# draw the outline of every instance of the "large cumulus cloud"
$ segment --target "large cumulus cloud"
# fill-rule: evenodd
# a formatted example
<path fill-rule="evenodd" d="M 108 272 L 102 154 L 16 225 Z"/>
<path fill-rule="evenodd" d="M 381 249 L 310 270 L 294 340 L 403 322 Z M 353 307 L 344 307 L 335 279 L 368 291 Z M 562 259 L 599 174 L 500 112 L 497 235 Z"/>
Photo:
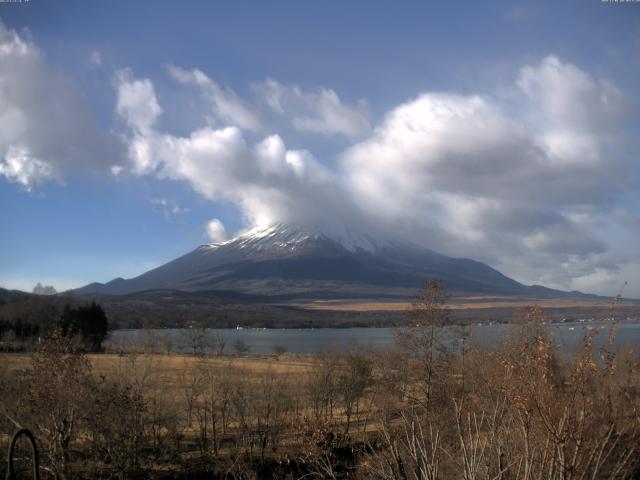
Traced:
<path fill-rule="evenodd" d="M 594 228 L 595 220 L 604 217 L 615 206 L 618 193 L 625 188 L 625 172 L 628 166 L 621 152 L 620 138 L 616 133 L 624 114 L 622 95 L 611 83 L 597 80 L 576 67 L 550 55 L 536 65 L 522 67 L 507 96 L 478 95 L 465 96 L 449 93 L 426 93 L 389 112 L 370 138 L 348 149 L 342 158 L 349 180 L 348 186 L 360 204 L 374 210 L 387 221 L 415 236 L 422 237 L 435 248 L 450 254 L 469 256 L 486 260 L 521 278 L 532 281 L 544 279 L 554 284 L 570 285 L 574 265 L 590 264 L 593 270 L 603 267 L 602 255 L 607 247 L 602 235 L 610 226 L 605 222 Z"/>

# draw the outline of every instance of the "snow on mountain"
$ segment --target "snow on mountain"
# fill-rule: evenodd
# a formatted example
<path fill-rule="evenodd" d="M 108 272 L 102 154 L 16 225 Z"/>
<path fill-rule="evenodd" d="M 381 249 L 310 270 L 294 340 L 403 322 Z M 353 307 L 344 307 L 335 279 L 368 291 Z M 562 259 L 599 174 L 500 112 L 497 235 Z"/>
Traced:
<path fill-rule="evenodd" d="M 338 243 L 347 250 L 353 252 L 360 250 L 371 252 L 378 250 L 388 242 L 374 239 L 369 235 L 355 232 L 347 228 L 328 233 L 317 227 L 305 226 L 297 226 L 279 223 L 271 226 L 254 228 L 230 240 L 224 242 L 205 245 L 202 247 L 217 248 L 222 246 L 233 245 L 240 249 L 264 250 L 275 248 L 294 250 L 298 247 L 310 242 L 331 241 Z"/>
<path fill-rule="evenodd" d="M 442 279 L 452 291 L 463 292 L 507 294 L 526 294 L 529 288 L 511 279 L 483 263 L 468 259 L 455 259 L 399 239 L 377 237 L 347 228 L 326 231 L 316 227 L 282 224 L 252 229 L 228 241 L 202 245 L 191 252 L 137 277 L 127 280 L 119 278 L 105 284 L 94 283 L 77 290 L 78 293 L 100 293 L 121 294 L 154 289 L 171 289 L 187 291 L 206 291 L 213 290 L 265 295 L 303 296 L 309 298 L 367 297 L 389 295 L 413 296 L 416 290 L 428 279 Z"/>

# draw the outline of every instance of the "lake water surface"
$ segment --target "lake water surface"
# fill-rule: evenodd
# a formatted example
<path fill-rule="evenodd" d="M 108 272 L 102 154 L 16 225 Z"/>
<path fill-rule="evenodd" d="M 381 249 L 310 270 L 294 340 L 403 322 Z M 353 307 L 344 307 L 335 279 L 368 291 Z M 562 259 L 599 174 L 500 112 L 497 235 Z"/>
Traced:
<path fill-rule="evenodd" d="M 239 338 L 250 348 L 250 352 L 256 354 L 272 354 L 277 347 L 283 347 L 288 352 L 300 354 L 313 354 L 323 350 L 334 349 L 341 352 L 349 347 L 357 345 L 366 347 L 381 348 L 392 346 L 395 341 L 396 328 L 347 328 L 343 329 L 328 328 L 324 329 L 207 329 L 209 337 L 219 334 L 225 339 L 225 353 L 234 353 L 234 344 Z M 172 352 L 189 352 L 189 340 L 184 329 L 124 330 L 113 331 L 106 345 L 111 348 L 143 347 L 151 342 L 155 343 L 158 350 L 163 350 L 163 337 L 169 337 Z M 598 346 L 606 342 L 609 332 L 609 324 L 605 322 L 595 322 L 587 324 L 576 323 L 552 324 L 551 331 L 563 352 L 569 353 L 580 343 L 587 332 L 586 326 L 598 329 L 595 345 Z M 469 342 L 485 348 L 492 348 L 504 337 L 510 326 L 503 324 L 495 325 L 477 325 L 466 327 L 469 337 Z M 617 324 L 615 343 L 618 348 L 640 349 L 640 324 L 635 322 L 625 322 Z M 450 346 L 454 348 L 460 341 L 458 330 L 454 330 L 447 335 Z"/>

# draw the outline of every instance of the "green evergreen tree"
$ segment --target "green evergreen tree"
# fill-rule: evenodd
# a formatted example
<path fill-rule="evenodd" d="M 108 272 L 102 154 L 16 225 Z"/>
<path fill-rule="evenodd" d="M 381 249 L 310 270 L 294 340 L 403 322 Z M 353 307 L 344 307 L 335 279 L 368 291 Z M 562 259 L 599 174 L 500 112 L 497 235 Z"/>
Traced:
<path fill-rule="evenodd" d="M 74 308 L 66 305 L 60 320 L 61 335 L 69 337 L 80 337 L 88 350 L 96 352 L 102 350 L 102 343 L 108 335 L 108 321 L 105 312 L 99 304 L 93 302 L 88 306 L 81 306 Z"/>

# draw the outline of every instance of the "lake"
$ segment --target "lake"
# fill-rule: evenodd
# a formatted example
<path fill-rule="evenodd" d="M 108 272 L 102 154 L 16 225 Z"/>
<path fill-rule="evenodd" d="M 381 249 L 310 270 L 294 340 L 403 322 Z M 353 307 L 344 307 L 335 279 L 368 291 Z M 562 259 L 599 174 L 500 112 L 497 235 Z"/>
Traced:
<path fill-rule="evenodd" d="M 393 345 L 395 328 L 347 328 L 343 329 L 327 328 L 325 329 L 207 329 L 209 337 L 220 333 L 225 340 L 225 353 L 234 353 L 234 344 L 239 338 L 250 348 L 250 352 L 256 354 L 272 354 L 279 345 L 291 353 L 312 354 L 323 350 L 332 349 L 343 351 L 353 345 L 376 348 L 385 348 Z M 142 347 L 154 341 L 159 351 L 163 349 L 163 337 L 170 337 L 171 351 L 189 353 L 189 341 L 184 329 L 124 330 L 114 330 L 105 345 L 112 349 L 135 347 Z M 608 323 L 598 321 L 591 323 L 564 323 L 551 325 L 551 331 L 563 352 L 570 352 L 581 342 L 586 332 L 585 327 L 589 326 L 598 329 L 595 346 L 602 345 L 607 339 L 609 331 Z M 505 323 L 494 325 L 475 325 L 466 327 L 470 335 L 469 342 L 489 349 L 502 339 L 509 328 Z M 640 324 L 633 322 L 624 322 L 617 325 L 615 345 L 620 348 L 638 348 L 640 344 Z M 452 348 L 461 341 L 455 331 L 449 334 L 448 342 Z"/>

